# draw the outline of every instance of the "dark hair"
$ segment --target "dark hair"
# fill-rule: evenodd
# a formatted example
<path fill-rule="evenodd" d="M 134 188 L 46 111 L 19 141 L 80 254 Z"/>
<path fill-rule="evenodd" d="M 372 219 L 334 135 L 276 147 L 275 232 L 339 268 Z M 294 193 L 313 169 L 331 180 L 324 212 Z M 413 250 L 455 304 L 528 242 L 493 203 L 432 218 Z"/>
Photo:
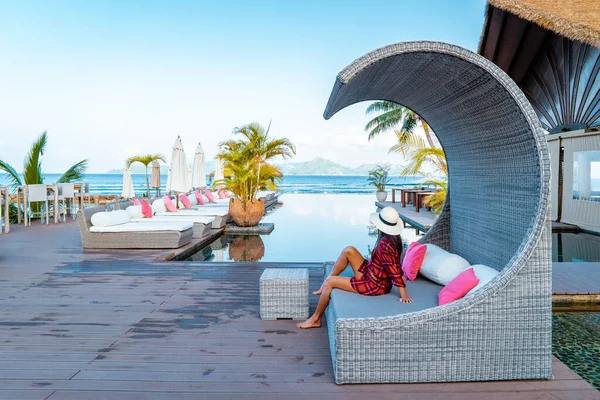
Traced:
<path fill-rule="evenodd" d="M 402 260 L 403 250 L 403 245 L 402 240 L 400 235 L 390 235 L 386 233 L 379 230 L 378 238 L 371 255 L 371 259 L 376 251 L 382 239 L 388 238 L 390 242 L 393 246 L 397 248 L 398 254 L 400 261 Z"/>

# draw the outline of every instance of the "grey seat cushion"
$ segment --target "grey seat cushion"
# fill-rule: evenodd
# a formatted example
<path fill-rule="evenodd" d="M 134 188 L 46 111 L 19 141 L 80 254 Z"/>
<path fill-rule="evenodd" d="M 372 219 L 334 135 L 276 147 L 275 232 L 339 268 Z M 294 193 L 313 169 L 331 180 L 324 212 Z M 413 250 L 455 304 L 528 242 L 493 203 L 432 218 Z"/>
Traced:
<path fill-rule="evenodd" d="M 399 301 L 400 294 L 397 287 L 393 287 L 391 292 L 385 295 L 377 296 L 366 296 L 348 292 L 337 289 L 333 290 L 331 297 L 330 307 L 334 307 L 338 318 L 362 318 L 385 317 L 419 311 L 438 306 L 438 294 L 443 287 L 425 278 L 419 276 L 414 282 L 408 281 L 405 286 L 409 295 L 413 300 L 413 303 L 404 304 Z M 350 266 L 340 276 L 353 277 L 353 272 Z M 326 277 L 330 272 L 333 265 L 326 265 Z"/>

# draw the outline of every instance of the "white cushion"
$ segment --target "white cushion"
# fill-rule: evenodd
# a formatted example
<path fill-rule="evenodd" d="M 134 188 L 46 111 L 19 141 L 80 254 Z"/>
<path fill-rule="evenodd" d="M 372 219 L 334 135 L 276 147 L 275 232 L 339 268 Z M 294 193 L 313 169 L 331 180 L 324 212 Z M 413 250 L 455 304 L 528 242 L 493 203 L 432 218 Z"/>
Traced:
<path fill-rule="evenodd" d="M 216 218 L 208 216 L 191 216 L 193 215 L 183 216 L 177 215 L 178 213 L 173 216 L 174 213 L 169 213 L 168 212 L 169 216 L 164 216 L 158 215 L 150 219 L 138 218 L 140 219 L 132 219 L 131 222 L 182 222 L 182 221 L 208 225 L 213 223 Z"/>
<path fill-rule="evenodd" d="M 206 209 L 188 209 L 179 211 L 176 213 L 167 212 L 161 213 L 156 213 L 155 216 L 219 216 L 223 217 L 229 214 L 228 208 L 208 208 Z"/>
<path fill-rule="evenodd" d="M 479 284 L 469 291 L 467 294 L 473 293 L 473 292 L 478 290 L 484 286 L 500 273 L 496 270 L 488 266 L 480 264 L 477 264 L 472 266 L 476 277 L 479 279 Z"/>
<path fill-rule="evenodd" d="M 90 219 L 91 224 L 96 227 L 107 227 L 119 225 L 129 222 L 130 216 L 128 212 L 124 210 L 114 210 L 116 211 L 104 212 L 99 212 L 92 215 Z"/>
<path fill-rule="evenodd" d="M 459 275 L 461 272 L 470 267 L 468 261 L 458 255 L 450 253 L 439 247 L 432 244 L 426 244 L 427 249 L 423 261 L 423 263 L 419 272 L 424 276 L 432 281 L 442 285 L 446 285 Z"/>
<path fill-rule="evenodd" d="M 128 214 L 129 214 L 131 219 L 138 218 L 143 218 L 145 217 L 143 213 L 142 212 L 142 206 L 139 206 L 133 205 L 128 207 L 127 208 L 126 210 Z"/>
<path fill-rule="evenodd" d="M 193 192 L 188 195 L 187 196 L 189 200 L 192 207 L 198 204 L 198 202 L 194 192 Z"/>
<path fill-rule="evenodd" d="M 193 227 L 193 222 L 166 222 L 162 223 L 158 222 L 150 223 L 141 223 L 131 222 L 119 225 L 102 227 L 100 226 L 94 226 L 90 228 L 90 232 L 101 233 L 110 233 L 133 232 L 149 232 L 172 231 L 177 231 L 179 232 L 184 231 Z"/>
<path fill-rule="evenodd" d="M 158 199 L 156 199 L 152 204 L 153 213 L 163 213 L 167 212 L 166 207 L 162 198 Z"/>

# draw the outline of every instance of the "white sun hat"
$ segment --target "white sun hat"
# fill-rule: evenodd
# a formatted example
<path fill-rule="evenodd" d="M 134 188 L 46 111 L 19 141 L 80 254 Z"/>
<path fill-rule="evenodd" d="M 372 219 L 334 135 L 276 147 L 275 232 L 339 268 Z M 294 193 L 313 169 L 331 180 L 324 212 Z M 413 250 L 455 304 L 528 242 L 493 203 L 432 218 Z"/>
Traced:
<path fill-rule="evenodd" d="M 379 212 L 374 213 L 370 214 L 369 220 L 376 228 L 385 233 L 389 235 L 400 235 L 403 230 L 403 222 L 400 218 L 399 214 L 394 208 L 390 207 L 385 207 Z"/>

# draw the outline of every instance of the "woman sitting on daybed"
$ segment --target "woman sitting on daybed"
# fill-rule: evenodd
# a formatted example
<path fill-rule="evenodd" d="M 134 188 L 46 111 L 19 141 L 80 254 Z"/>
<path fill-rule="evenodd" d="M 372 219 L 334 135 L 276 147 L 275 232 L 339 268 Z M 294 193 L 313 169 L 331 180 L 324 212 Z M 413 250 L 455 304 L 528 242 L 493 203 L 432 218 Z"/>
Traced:
<path fill-rule="evenodd" d="M 398 287 L 401 295 L 399 300 L 404 303 L 411 303 L 412 299 L 408 296 L 405 286 L 406 277 L 402 275 L 401 260 L 403 248 L 400 235 L 403 229 L 403 225 L 396 210 L 391 207 L 386 207 L 379 213 L 370 214 L 370 220 L 379 231 L 377 243 L 371 255 L 370 261 L 366 261 L 357 249 L 353 247 L 348 247 L 343 250 L 333 267 L 331 273 L 324 282 L 320 289 L 313 294 L 321 295 L 315 312 L 309 319 L 296 326 L 303 329 L 320 327 L 322 316 L 329 303 L 332 290 L 337 289 L 369 296 L 376 296 L 390 293 L 393 284 Z M 355 275 L 351 278 L 339 276 L 347 267 L 349 263 Z"/>

